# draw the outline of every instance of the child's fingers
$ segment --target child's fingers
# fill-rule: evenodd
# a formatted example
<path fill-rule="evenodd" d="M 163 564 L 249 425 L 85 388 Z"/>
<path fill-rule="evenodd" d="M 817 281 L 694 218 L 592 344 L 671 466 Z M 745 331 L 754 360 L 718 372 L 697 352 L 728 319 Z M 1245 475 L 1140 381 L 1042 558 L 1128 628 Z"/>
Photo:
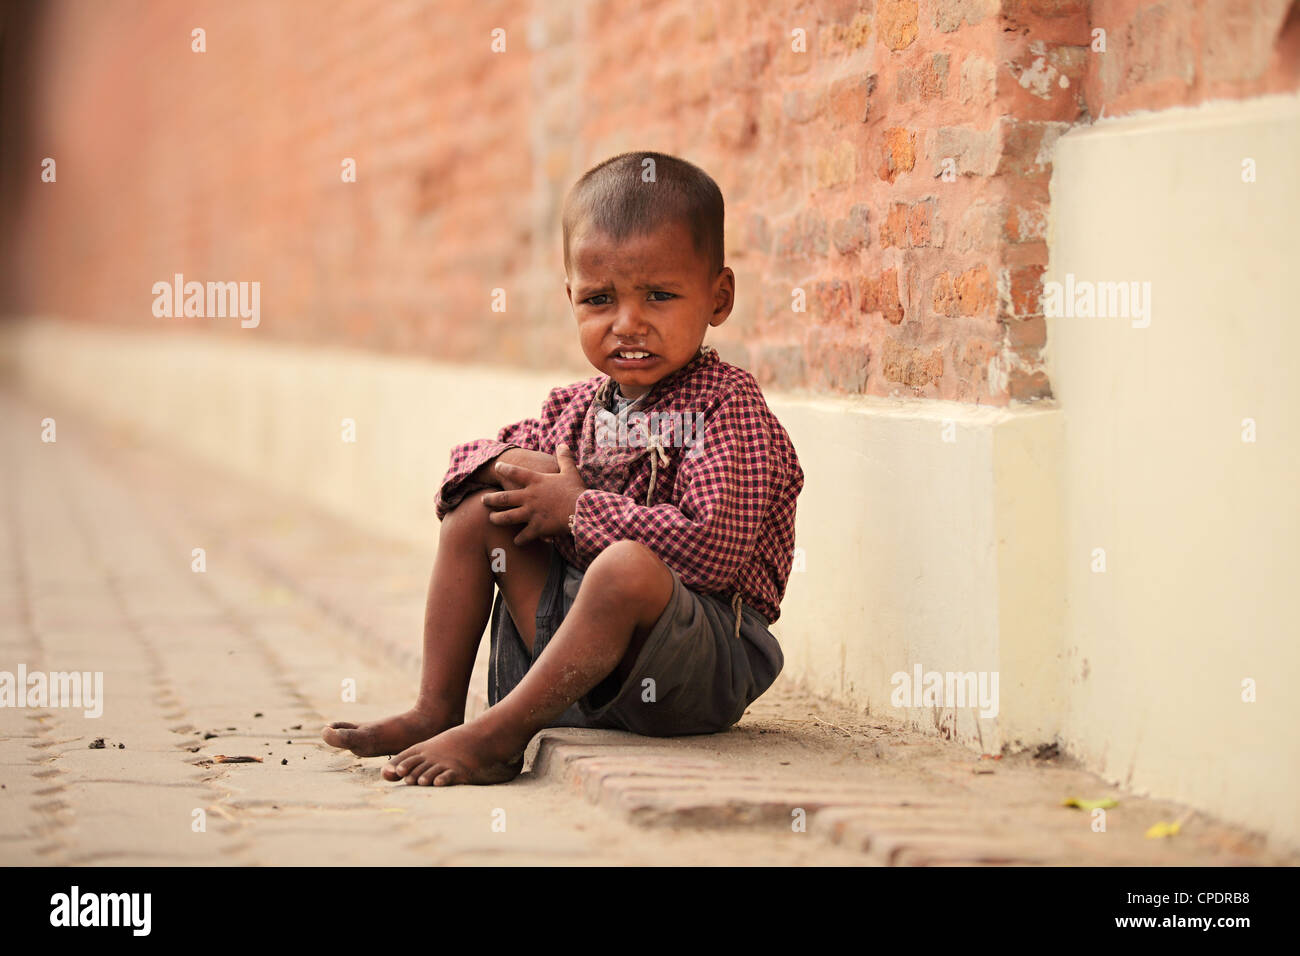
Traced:
<path fill-rule="evenodd" d="M 531 513 L 525 508 L 520 507 L 504 511 L 493 511 L 488 516 L 489 522 L 495 525 L 502 526 L 516 524 L 525 524 L 531 519 Z"/>
<path fill-rule="evenodd" d="M 530 521 L 523 530 L 515 537 L 514 542 L 517 546 L 522 546 L 541 538 L 541 530 L 535 521 Z"/>
<path fill-rule="evenodd" d="M 561 444 L 557 446 L 555 457 L 561 473 L 566 473 L 570 471 L 576 471 L 576 466 L 571 449 L 566 445 Z"/>
<path fill-rule="evenodd" d="M 523 485 L 536 478 L 539 473 L 525 467 L 505 462 L 498 461 L 495 466 L 497 473 L 503 476 L 508 476 L 511 480 Z"/>
<path fill-rule="evenodd" d="M 509 489 L 499 492 L 492 492 L 484 495 L 482 501 L 489 508 L 499 509 L 519 506 L 522 502 L 514 492 L 519 489 Z"/>

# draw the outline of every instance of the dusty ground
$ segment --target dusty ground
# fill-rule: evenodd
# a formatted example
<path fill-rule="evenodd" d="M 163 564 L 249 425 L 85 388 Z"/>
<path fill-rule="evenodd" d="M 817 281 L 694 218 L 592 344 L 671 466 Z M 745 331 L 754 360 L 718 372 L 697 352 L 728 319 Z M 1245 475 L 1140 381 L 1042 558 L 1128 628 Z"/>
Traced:
<path fill-rule="evenodd" d="M 367 720 L 407 706 L 414 690 L 423 599 L 432 553 L 381 539 L 120 430 L 107 430 L 76 414 L 11 394 L 0 394 L 6 452 L 4 535 L 0 574 L 0 669 L 104 671 L 105 707 L 98 720 L 68 708 L 0 708 L 0 864 L 550 863 L 855 865 L 1002 862 L 1254 864 L 1296 861 L 1258 838 L 1175 805 L 1128 796 L 1058 757 L 1022 754 L 989 761 L 958 746 L 803 694 L 784 677 L 728 734 L 664 741 L 606 732 L 547 731 L 533 742 L 528 773 L 505 787 L 429 789 L 387 784 L 377 775 L 383 759 L 359 760 L 324 747 L 317 732 L 328 719 Z M 1118 798 L 1103 834 L 1092 831 L 1090 814 L 1060 806 L 1065 797 Z M 1173 840 L 1144 839 L 1151 823 L 1183 818 L 1183 830 Z M 58 442 L 41 443 L 41 419 L 56 416 Z M 205 548 L 206 572 L 191 570 L 193 548 Z M 261 763 L 217 763 L 217 755 L 261 757 Z M 341 700 L 344 680 L 355 681 L 357 702 Z"/>

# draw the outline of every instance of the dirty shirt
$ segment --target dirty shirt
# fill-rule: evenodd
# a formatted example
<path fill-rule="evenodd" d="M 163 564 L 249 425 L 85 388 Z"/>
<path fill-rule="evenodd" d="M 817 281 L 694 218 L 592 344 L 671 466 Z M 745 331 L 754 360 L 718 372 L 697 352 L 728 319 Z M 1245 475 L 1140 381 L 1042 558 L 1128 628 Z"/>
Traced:
<path fill-rule="evenodd" d="M 770 622 L 776 621 L 793 561 L 795 506 L 805 478 L 788 434 L 768 407 L 756 380 L 749 372 L 721 360 L 712 348 L 705 345 L 691 362 L 657 382 L 633 403 L 619 395 L 612 379 L 605 374 L 551 390 L 539 416 L 503 427 L 495 440 L 481 439 L 456 446 L 435 502 L 439 520 L 468 494 L 489 488 L 471 477 L 479 468 L 514 447 L 554 454 L 557 445 L 568 445 L 587 490 L 577 498 L 572 535 L 562 534 L 551 541 L 566 561 L 583 571 L 608 544 L 631 539 L 651 548 L 692 589 L 728 600 L 738 597 Z"/>

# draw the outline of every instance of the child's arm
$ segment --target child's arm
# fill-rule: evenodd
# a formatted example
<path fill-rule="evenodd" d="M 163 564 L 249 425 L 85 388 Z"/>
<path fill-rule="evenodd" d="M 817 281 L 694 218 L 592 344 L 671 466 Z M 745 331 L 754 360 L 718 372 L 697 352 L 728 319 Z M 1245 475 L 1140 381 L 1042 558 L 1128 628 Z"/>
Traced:
<path fill-rule="evenodd" d="M 517 465 L 532 471 L 547 473 L 558 473 L 559 467 L 555 454 L 518 447 L 511 447 L 482 466 L 469 477 L 468 482 L 486 487 L 505 489 L 518 487 L 518 483 L 511 481 L 496 468 L 497 464 L 502 463 Z"/>
<path fill-rule="evenodd" d="M 682 490 L 677 505 L 641 506 L 627 496 L 594 489 L 585 490 L 577 499 L 573 528 L 575 551 L 584 562 L 593 560 L 603 549 L 617 540 L 635 540 L 649 547 L 680 575 L 687 587 L 720 594 L 733 588 L 739 570 L 752 553 L 768 507 L 794 507 L 792 494 L 773 502 L 777 491 L 788 490 L 798 464 L 787 435 L 767 410 L 760 393 L 741 390 L 730 397 L 704 427 L 700 452 L 694 457 L 682 455 L 674 486 Z"/>
<path fill-rule="evenodd" d="M 536 452 L 541 423 L 538 419 L 527 419 L 501 428 L 496 440 L 480 439 L 461 444 L 452 449 L 450 465 L 435 499 L 435 514 L 440 520 L 469 494 L 475 491 L 501 487 L 500 479 L 493 469 L 496 461 L 512 449 L 532 449 Z M 539 459 L 533 462 L 521 461 L 536 469 Z"/>
<path fill-rule="evenodd" d="M 540 418 L 530 418 L 501 428 L 496 440 L 481 439 L 461 444 L 452 449 L 450 466 L 444 477 L 435 501 L 436 515 L 440 520 L 469 494 L 475 491 L 516 486 L 505 485 L 494 467 L 498 460 L 523 466 L 534 471 L 559 472 L 553 455 L 545 452 L 546 447 L 552 447 L 550 434 L 561 414 L 574 397 L 588 382 L 569 386 L 553 389 L 543 406 Z"/>

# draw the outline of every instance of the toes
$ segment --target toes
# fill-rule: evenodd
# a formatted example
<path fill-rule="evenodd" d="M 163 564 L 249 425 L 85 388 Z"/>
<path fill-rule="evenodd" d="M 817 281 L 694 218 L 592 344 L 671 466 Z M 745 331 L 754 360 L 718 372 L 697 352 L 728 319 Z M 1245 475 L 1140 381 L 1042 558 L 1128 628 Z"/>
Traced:
<path fill-rule="evenodd" d="M 444 763 L 436 762 L 427 766 L 420 775 L 418 779 L 419 786 L 429 786 L 439 774 L 447 768 Z"/>
<path fill-rule="evenodd" d="M 418 785 L 421 774 L 431 766 L 428 761 L 420 761 L 409 768 L 404 774 L 403 778 L 405 785 Z"/>
<path fill-rule="evenodd" d="M 454 768 L 447 768 L 437 775 L 433 781 L 434 787 L 454 785 L 462 782 L 457 772 Z"/>
<path fill-rule="evenodd" d="M 324 728 L 321 735 L 323 740 L 331 746 L 339 748 L 348 748 L 354 725 L 343 723 L 333 723 Z"/>
<path fill-rule="evenodd" d="M 384 767 L 383 774 L 386 779 L 395 780 L 408 776 L 413 769 L 426 762 L 419 753 L 409 754 L 405 751 L 392 759 L 389 764 Z"/>
<path fill-rule="evenodd" d="M 383 751 L 376 747 L 374 740 L 375 735 L 372 729 L 347 722 L 335 722 L 323 728 L 322 737 L 327 744 L 339 748 L 349 750 L 358 756 L 366 757 L 380 755 Z"/>

